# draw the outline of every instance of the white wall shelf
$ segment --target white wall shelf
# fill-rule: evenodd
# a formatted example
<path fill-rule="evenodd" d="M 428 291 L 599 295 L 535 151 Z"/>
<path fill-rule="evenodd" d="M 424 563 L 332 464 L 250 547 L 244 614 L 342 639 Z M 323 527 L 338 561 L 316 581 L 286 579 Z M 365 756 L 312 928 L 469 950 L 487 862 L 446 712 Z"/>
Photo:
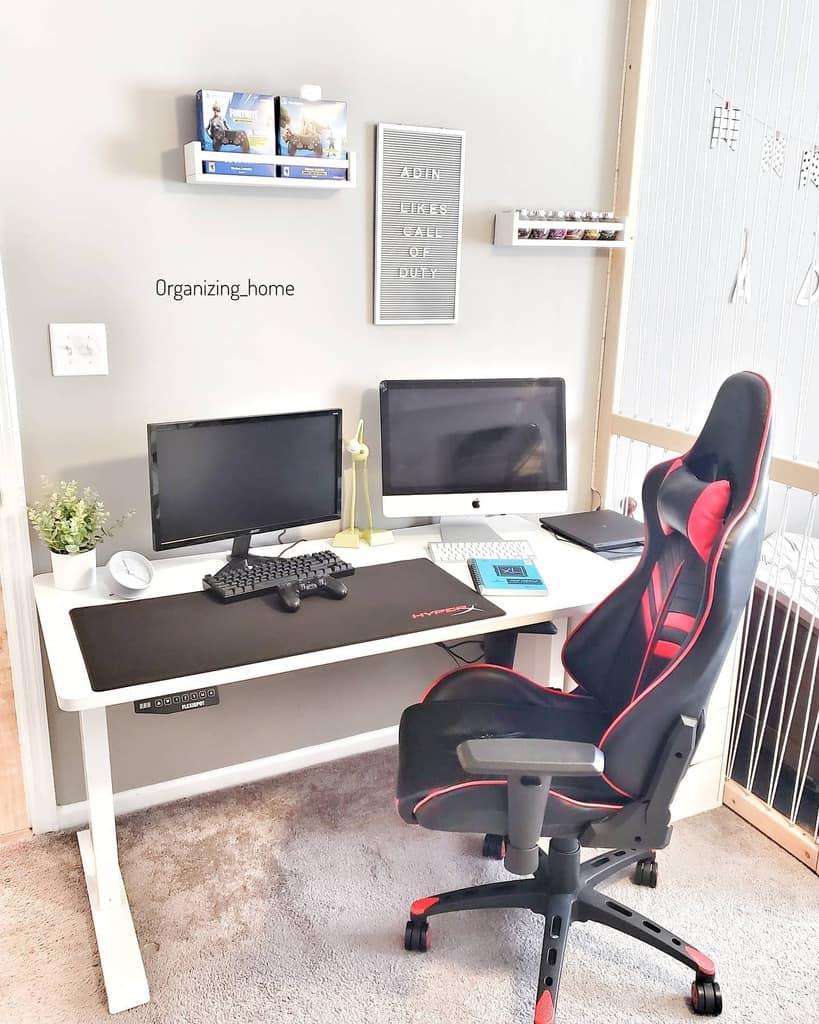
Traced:
<path fill-rule="evenodd" d="M 356 188 L 356 154 L 350 151 L 348 159 L 297 157 L 284 156 L 273 154 L 246 154 L 239 152 L 216 152 L 203 150 L 200 142 L 194 141 L 184 145 L 185 169 L 185 179 L 188 184 L 250 188 L 321 190 L 327 191 Z M 346 168 L 347 179 L 315 179 L 276 177 L 249 174 L 245 176 L 232 174 L 206 173 L 203 168 L 204 161 L 249 165 L 258 164 L 274 164 L 281 167 L 291 165 L 332 168 Z"/>
<path fill-rule="evenodd" d="M 623 237 L 626 227 L 625 221 L 586 221 L 520 220 L 517 210 L 497 212 L 495 216 L 494 245 L 537 248 L 557 247 L 566 248 L 580 248 L 585 247 L 610 249 L 625 247 L 626 243 Z M 529 228 L 539 227 L 547 231 L 554 228 L 575 229 L 580 225 L 584 230 L 595 228 L 602 231 L 617 231 L 619 237 L 613 240 L 593 239 L 534 239 L 518 237 L 518 228 L 524 226 Z"/>

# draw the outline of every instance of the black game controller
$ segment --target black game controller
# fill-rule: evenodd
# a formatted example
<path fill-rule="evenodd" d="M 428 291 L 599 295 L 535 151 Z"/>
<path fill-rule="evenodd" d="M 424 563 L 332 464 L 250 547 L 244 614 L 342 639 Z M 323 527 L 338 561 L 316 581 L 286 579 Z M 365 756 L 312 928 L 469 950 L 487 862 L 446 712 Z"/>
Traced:
<path fill-rule="evenodd" d="M 215 151 L 221 151 L 223 146 L 235 146 L 239 148 L 242 153 L 249 153 L 250 149 L 248 137 L 245 131 L 241 130 L 231 130 L 214 126 L 209 130 Z"/>
<path fill-rule="evenodd" d="M 314 581 L 298 583 L 290 583 L 278 588 L 278 594 L 283 610 L 292 613 L 300 609 L 302 595 L 318 594 L 336 600 L 342 600 L 347 596 L 348 590 L 345 584 L 340 580 L 330 575 Z"/>
<path fill-rule="evenodd" d="M 322 141 L 319 132 L 314 130 L 309 129 L 302 133 L 294 133 L 291 129 L 287 128 L 284 133 L 284 137 L 287 145 L 289 156 L 295 156 L 299 150 L 311 150 L 316 157 L 322 157 L 323 153 Z"/>

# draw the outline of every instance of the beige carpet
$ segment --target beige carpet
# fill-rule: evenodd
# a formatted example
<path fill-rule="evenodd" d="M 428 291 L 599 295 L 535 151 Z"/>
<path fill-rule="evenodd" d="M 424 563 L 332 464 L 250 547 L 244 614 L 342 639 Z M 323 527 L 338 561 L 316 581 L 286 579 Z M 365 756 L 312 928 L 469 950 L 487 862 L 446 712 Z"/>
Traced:
<path fill-rule="evenodd" d="M 401 823 L 393 810 L 394 751 L 386 751 L 133 815 L 119 822 L 122 865 L 152 992 L 152 1003 L 118 1017 L 134 1024 L 237 1024 L 290 1021 L 342 1024 L 531 1023 L 542 920 L 525 911 L 477 912 L 432 919 L 433 947 L 429 955 L 407 954 L 400 948 L 406 912 L 412 899 L 438 890 L 505 877 L 500 864 L 479 860 L 477 839 L 424 832 Z M 819 879 L 724 808 L 678 825 L 671 848 L 661 854 L 661 884 L 654 892 L 617 880 L 609 889 L 687 938 L 715 958 L 726 1004 L 722 1020 L 749 1024 L 815 1020 L 819 1010 Z M 5 1024 L 86 1024 L 108 1020 L 76 842 L 70 834 L 0 846 L 0 1020 Z M 561 993 L 559 1021 L 574 1024 L 619 1024 L 693 1021 L 685 1000 L 691 976 L 683 967 L 624 937 L 589 923 L 573 927 Z"/>

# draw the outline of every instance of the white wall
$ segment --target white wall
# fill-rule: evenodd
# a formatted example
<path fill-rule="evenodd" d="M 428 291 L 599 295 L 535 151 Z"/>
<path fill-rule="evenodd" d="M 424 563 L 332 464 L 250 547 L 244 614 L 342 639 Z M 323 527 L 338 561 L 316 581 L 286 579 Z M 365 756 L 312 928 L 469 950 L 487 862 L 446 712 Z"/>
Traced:
<path fill-rule="evenodd" d="M 607 208 L 611 205 L 626 0 L 445 4 L 421 0 L 410 7 L 371 2 L 290 4 L 159 3 L 70 5 L 32 0 L 5 18 L 0 43 L 0 94 L 4 102 L 4 155 L 0 165 L 0 245 L 4 254 L 29 494 L 42 476 L 77 479 L 101 490 L 113 512 L 134 508 L 137 514 L 101 558 L 123 545 L 150 552 L 145 426 L 150 421 L 343 405 L 348 426 L 363 410 L 373 416 L 373 390 L 385 376 L 560 375 L 567 378 L 570 476 L 573 505 L 586 508 L 606 268 L 601 254 L 515 251 L 491 247 L 493 211 L 518 205 Z M 145 720 L 120 707 L 111 713 L 115 784 L 122 789 L 394 723 L 445 657 L 435 650 L 232 688 L 218 713 Z M 374 125 L 380 120 L 467 130 L 460 324 L 456 327 L 373 327 L 371 323 Z M 181 145 L 195 136 L 193 95 L 198 87 L 292 93 L 304 80 L 323 84 L 326 96 L 349 100 L 351 145 L 359 154 L 359 187 L 355 192 L 320 195 L 192 188 L 183 183 Z M 104 321 L 108 326 L 110 375 L 98 378 L 51 378 L 47 328 L 49 321 Z M 154 280 L 245 279 L 293 282 L 293 300 L 172 300 L 155 297 Z M 76 723 L 51 706 L 58 798 L 62 803 L 82 797 Z M 38 548 L 37 568 L 47 568 L 46 554 Z"/>

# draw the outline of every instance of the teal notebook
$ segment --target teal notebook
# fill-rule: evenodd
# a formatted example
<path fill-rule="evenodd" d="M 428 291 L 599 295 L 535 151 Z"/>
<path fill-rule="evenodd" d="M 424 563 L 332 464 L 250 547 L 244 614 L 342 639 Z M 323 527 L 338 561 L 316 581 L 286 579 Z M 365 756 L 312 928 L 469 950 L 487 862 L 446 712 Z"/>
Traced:
<path fill-rule="evenodd" d="M 548 589 L 542 578 L 535 562 L 530 559 L 492 559 L 481 558 L 468 560 L 468 567 L 475 587 L 480 593 L 488 596 L 541 595 L 548 593 Z"/>

